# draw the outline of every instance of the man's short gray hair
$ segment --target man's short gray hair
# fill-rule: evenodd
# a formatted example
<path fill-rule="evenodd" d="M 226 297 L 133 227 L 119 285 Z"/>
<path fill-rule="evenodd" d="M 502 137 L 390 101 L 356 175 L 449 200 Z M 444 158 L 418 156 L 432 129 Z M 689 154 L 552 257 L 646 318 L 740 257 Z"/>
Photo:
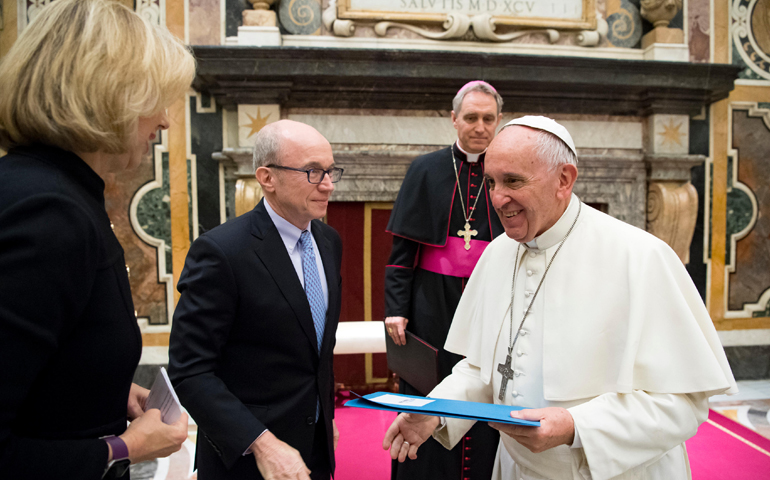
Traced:
<path fill-rule="evenodd" d="M 572 164 L 577 166 L 578 160 L 576 156 L 566 143 L 555 135 L 543 130 L 537 130 L 536 144 L 535 148 L 539 159 L 548 165 L 552 169 L 564 164 Z"/>
<path fill-rule="evenodd" d="M 253 152 L 253 166 L 255 171 L 260 167 L 270 165 L 280 165 L 280 146 L 281 148 L 280 130 L 276 128 L 271 128 L 270 125 L 266 125 L 256 134 Z"/>
<path fill-rule="evenodd" d="M 462 105 L 462 103 L 466 95 L 471 92 L 481 92 L 493 96 L 497 105 L 497 114 L 501 114 L 503 103 L 503 99 L 494 88 L 488 83 L 480 80 L 476 80 L 468 83 L 459 90 L 453 100 L 452 104 L 453 110 L 456 115 L 459 115 Z"/>

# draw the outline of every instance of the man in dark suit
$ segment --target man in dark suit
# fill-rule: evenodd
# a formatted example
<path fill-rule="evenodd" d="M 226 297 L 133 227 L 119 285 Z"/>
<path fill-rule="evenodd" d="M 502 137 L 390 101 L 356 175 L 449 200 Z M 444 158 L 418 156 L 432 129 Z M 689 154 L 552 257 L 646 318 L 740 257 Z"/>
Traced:
<path fill-rule="evenodd" d="M 334 421 L 333 351 L 341 301 L 341 239 L 335 230 L 318 220 L 326 214 L 328 200 L 343 171 L 335 167 L 330 144 L 313 127 L 284 119 L 263 128 L 257 135 L 254 152 L 256 175 L 265 197 L 253 210 L 202 235 L 192 244 L 178 286 L 181 296 L 175 312 L 170 341 L 169 373 L 180 399 L 199 426 L 196 459 L 199 479 L 328 479 L 335 469 L 334 452 L 338 435 Z"/>

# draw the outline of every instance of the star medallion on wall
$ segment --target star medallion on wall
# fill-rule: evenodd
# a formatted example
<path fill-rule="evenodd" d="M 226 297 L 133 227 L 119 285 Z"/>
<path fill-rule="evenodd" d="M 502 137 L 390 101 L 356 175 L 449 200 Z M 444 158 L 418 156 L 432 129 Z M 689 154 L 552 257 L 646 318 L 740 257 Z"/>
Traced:
<path fill-rule="evenodd" d="M 253 117 L 247 113 L 247 115 L 251 122 L 250 124 L 241 125 L 242 128 L 249 128 L 250 132 L 247 136 L 247 138 L 259 132 L 263 127 L 267 125 L 269 118 L 271 114 L 268 114 L 262 118 L 259 108 L 257 110 L 256 117 Z"/>
<path fill-rule="evenodd" d="M 673 119 L 669 119 L 668 125 L 662 124 L 664 131 L 657 134 L 663 136 L 662 144 L 666 144 L 677 145 L 682 146 L 681 137 L 685 136 L 685 133 L 681 132 L 680 129 L 682 126 L 681 122 L 675 125 Z"/>

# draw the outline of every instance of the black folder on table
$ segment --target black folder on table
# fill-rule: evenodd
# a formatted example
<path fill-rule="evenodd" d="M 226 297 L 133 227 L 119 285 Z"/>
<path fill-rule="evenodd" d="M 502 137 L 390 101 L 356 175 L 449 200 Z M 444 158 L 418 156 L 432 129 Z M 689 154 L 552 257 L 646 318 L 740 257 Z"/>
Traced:
<path fill-rule="evenodd" d="M 390 336 L 386 332 L 386 347 L 388 367 L 422 394 L 426 395 L 440 382 L 438 366 L 438 349 L 406 330 L 406 344 L 400 346 L 395 344 Z"/>

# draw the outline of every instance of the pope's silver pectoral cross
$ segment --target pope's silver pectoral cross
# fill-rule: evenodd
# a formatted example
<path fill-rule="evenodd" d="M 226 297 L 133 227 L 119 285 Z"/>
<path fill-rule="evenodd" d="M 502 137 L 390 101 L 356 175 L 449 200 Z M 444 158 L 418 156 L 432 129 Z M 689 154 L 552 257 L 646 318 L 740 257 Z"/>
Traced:
<path fill-rule="evenodd" d="M 464 228 L 464 230 L 458 230 L 457 235 L 464 238 L 465 242 L 464 246 L 465 250 L 469 250 L 471 248 L 470 243 L 471 237 L 478 234 L 477 230 L 471 228 L 469 222 L 466 221 Z"/>
<path fill-rule="evenodd" d="M 510 354 L 507 354 L 505 364 L 498 364 L 498 372 L 501 373 L 502 377 L 501 385 L 499 395 L 498 397 L 501 402 L 504 401 L 508 381 L 513 379 L 514 375 L 514 371 L 511 367 L 511 363 L 512 359 Z"/>

